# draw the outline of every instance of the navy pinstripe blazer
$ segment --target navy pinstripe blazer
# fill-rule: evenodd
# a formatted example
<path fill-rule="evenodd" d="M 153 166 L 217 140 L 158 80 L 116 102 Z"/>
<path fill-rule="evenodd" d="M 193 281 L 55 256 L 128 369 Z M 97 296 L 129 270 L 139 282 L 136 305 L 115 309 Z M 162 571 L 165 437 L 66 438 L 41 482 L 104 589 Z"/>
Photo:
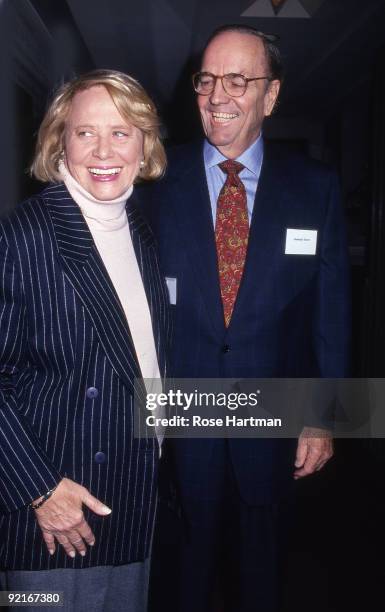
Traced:
<path fill-rule="evenodd" d="M 118 564 L 141 560 L 147 556 L 152 529 L 156 497 L 156 481 L 159 450 L 157 441 L 151 437 L 136 438 L 133 431 L 135 415 L 133 381 L 141 373 L 124 312 L 79 208 L 69 195 L 64 184 L 49 187 L 21 205 L 0 227 L 0 568 L 31 570 Z M 92 494 L 112 508 L 111 516 L 102 518 L 86 510 L 86 516 L 96 536 L 96 544 L 84 557 L 68 558 L 60 545 L 53 557 L 49 556 L 34 515 L 28 504 L 59 482 L 65 476 L 88 488 Z M 170 331 L 165 287 L 159 273 L 154 238 L 139 212 L 134 195 L 128 202 L 127 211 L 131 234 L 151 313 L 160 369 L 165 376 L 165 350 Z"/>

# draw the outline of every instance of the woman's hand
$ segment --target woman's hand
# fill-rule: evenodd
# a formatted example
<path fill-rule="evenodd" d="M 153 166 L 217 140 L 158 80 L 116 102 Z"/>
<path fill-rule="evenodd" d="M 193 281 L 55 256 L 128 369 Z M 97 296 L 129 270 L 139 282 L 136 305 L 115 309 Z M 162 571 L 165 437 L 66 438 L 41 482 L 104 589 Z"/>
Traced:
<path fill-rule="evenodd" d="M 83 514 L 82 505 L 84 504 L 98 515 L 107 515 L 111 513 L 111 509 L 106 506 L 96 498 L 90 494 L 86 488 L 67 478 L 63 478 L 51 496 L 40 508 L 35 510 L 36 517 L 42 533 L 50 555 L 54 554 L 56 548 L 55 539 L 63 546 L 67 554 L 71 557 L 75 557 L 77 550 L 83 557 L 86 553 L 86 544 L 93 546 L 95 542 L 95 537 Z M 38 498 L 34 503 L 38 502 L 42 498 Z"/>

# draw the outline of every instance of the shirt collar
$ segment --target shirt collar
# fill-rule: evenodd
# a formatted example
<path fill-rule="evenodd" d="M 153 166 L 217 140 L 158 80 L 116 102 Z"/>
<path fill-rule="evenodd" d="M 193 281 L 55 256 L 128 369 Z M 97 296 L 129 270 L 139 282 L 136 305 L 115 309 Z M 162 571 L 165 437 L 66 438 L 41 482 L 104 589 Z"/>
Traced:
<path fill-rule="evenodd" d="M 255 142 L 239 156 L 235 160 L 241 163 L 258 178 L 260 174 L 263 156 L 263 138 L 261 133 Z M 205 139 L 204 142 L 204 164 L 206 169 L 211 168 L 226 160 L 227 158 L 221 154 L 219 150 Z"/>

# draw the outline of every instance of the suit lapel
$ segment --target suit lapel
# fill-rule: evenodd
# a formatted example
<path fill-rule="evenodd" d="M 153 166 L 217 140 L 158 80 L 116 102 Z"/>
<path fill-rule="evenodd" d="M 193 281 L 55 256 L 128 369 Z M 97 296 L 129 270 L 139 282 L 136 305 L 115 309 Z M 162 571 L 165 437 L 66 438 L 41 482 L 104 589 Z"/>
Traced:
<path fill-rule="evenodd" d="M 202 144 L 200 143 L 192 151 L 191 160 L 187 162 L 185 166 L 186 170 L 178 177 L 178 181 L 174 185 L 175 192 L 170 199 L 174 204 L 174 209 L 184 246 L 190 258 L 191 265 L 195 273 L 195 281 L 203 296 L 208 315 L 217 333 L 222 335 L 225 329 L 224 325 L 223 308 L 220 292 L 214 230 L 207 182 L 203 160 Z"/>
<path fill-rule="evenodd" d="M 248 247 L 244 272 L 230 325 L 236 324 L 244 309 L 245 302 L 250 298 L 250 294 L 257 295 L 257 303 L 264 307 L 263 296 L 267 294 L 265 289 L 272 281 L 272 273 L 276 258 L 283 254 L 285 246 L 285 236 L 282 230 L 284 214 L 282 209 L 285 190 L 284 186 L 285 178 L 276 166 L 277 162 L 266 144 L 261 172 L 256 193 L 250 230 Z"/>
<path fill-rule="evenodd" d="M 48 205 L 52 220 L 58 248 L 62 259 L 64 272 L 87 311 L 104 350 L 113 368 L 128 387 L 132 387 L 134 379 L 140 377 L 140 370 L 135 350 L 124 312 L 119 299 L 95 245 L 87 225 L 79 208 L 70 196 L 64 185 L 60 184 L 49 188 L 43 194 L 44 199 Z"/>

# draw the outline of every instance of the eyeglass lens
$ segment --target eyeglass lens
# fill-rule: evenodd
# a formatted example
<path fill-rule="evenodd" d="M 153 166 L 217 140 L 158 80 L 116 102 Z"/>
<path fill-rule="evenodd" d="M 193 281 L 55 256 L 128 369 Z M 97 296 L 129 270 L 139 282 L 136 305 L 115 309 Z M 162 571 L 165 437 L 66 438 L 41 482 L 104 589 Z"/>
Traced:
<path fill-rule="evenodd" d="M 205 95 L 209 94 L 214 90 L 216 81 L 217 78 L 221 78 L 224 90 L 231 96 L 242 96 L 246 89 L 247 82 L 243 75 L 237 74 L 229 74 L 219 77 L 209 74 L 197 74 L 194 79 L 194 87 L 197 92 Z"/>

